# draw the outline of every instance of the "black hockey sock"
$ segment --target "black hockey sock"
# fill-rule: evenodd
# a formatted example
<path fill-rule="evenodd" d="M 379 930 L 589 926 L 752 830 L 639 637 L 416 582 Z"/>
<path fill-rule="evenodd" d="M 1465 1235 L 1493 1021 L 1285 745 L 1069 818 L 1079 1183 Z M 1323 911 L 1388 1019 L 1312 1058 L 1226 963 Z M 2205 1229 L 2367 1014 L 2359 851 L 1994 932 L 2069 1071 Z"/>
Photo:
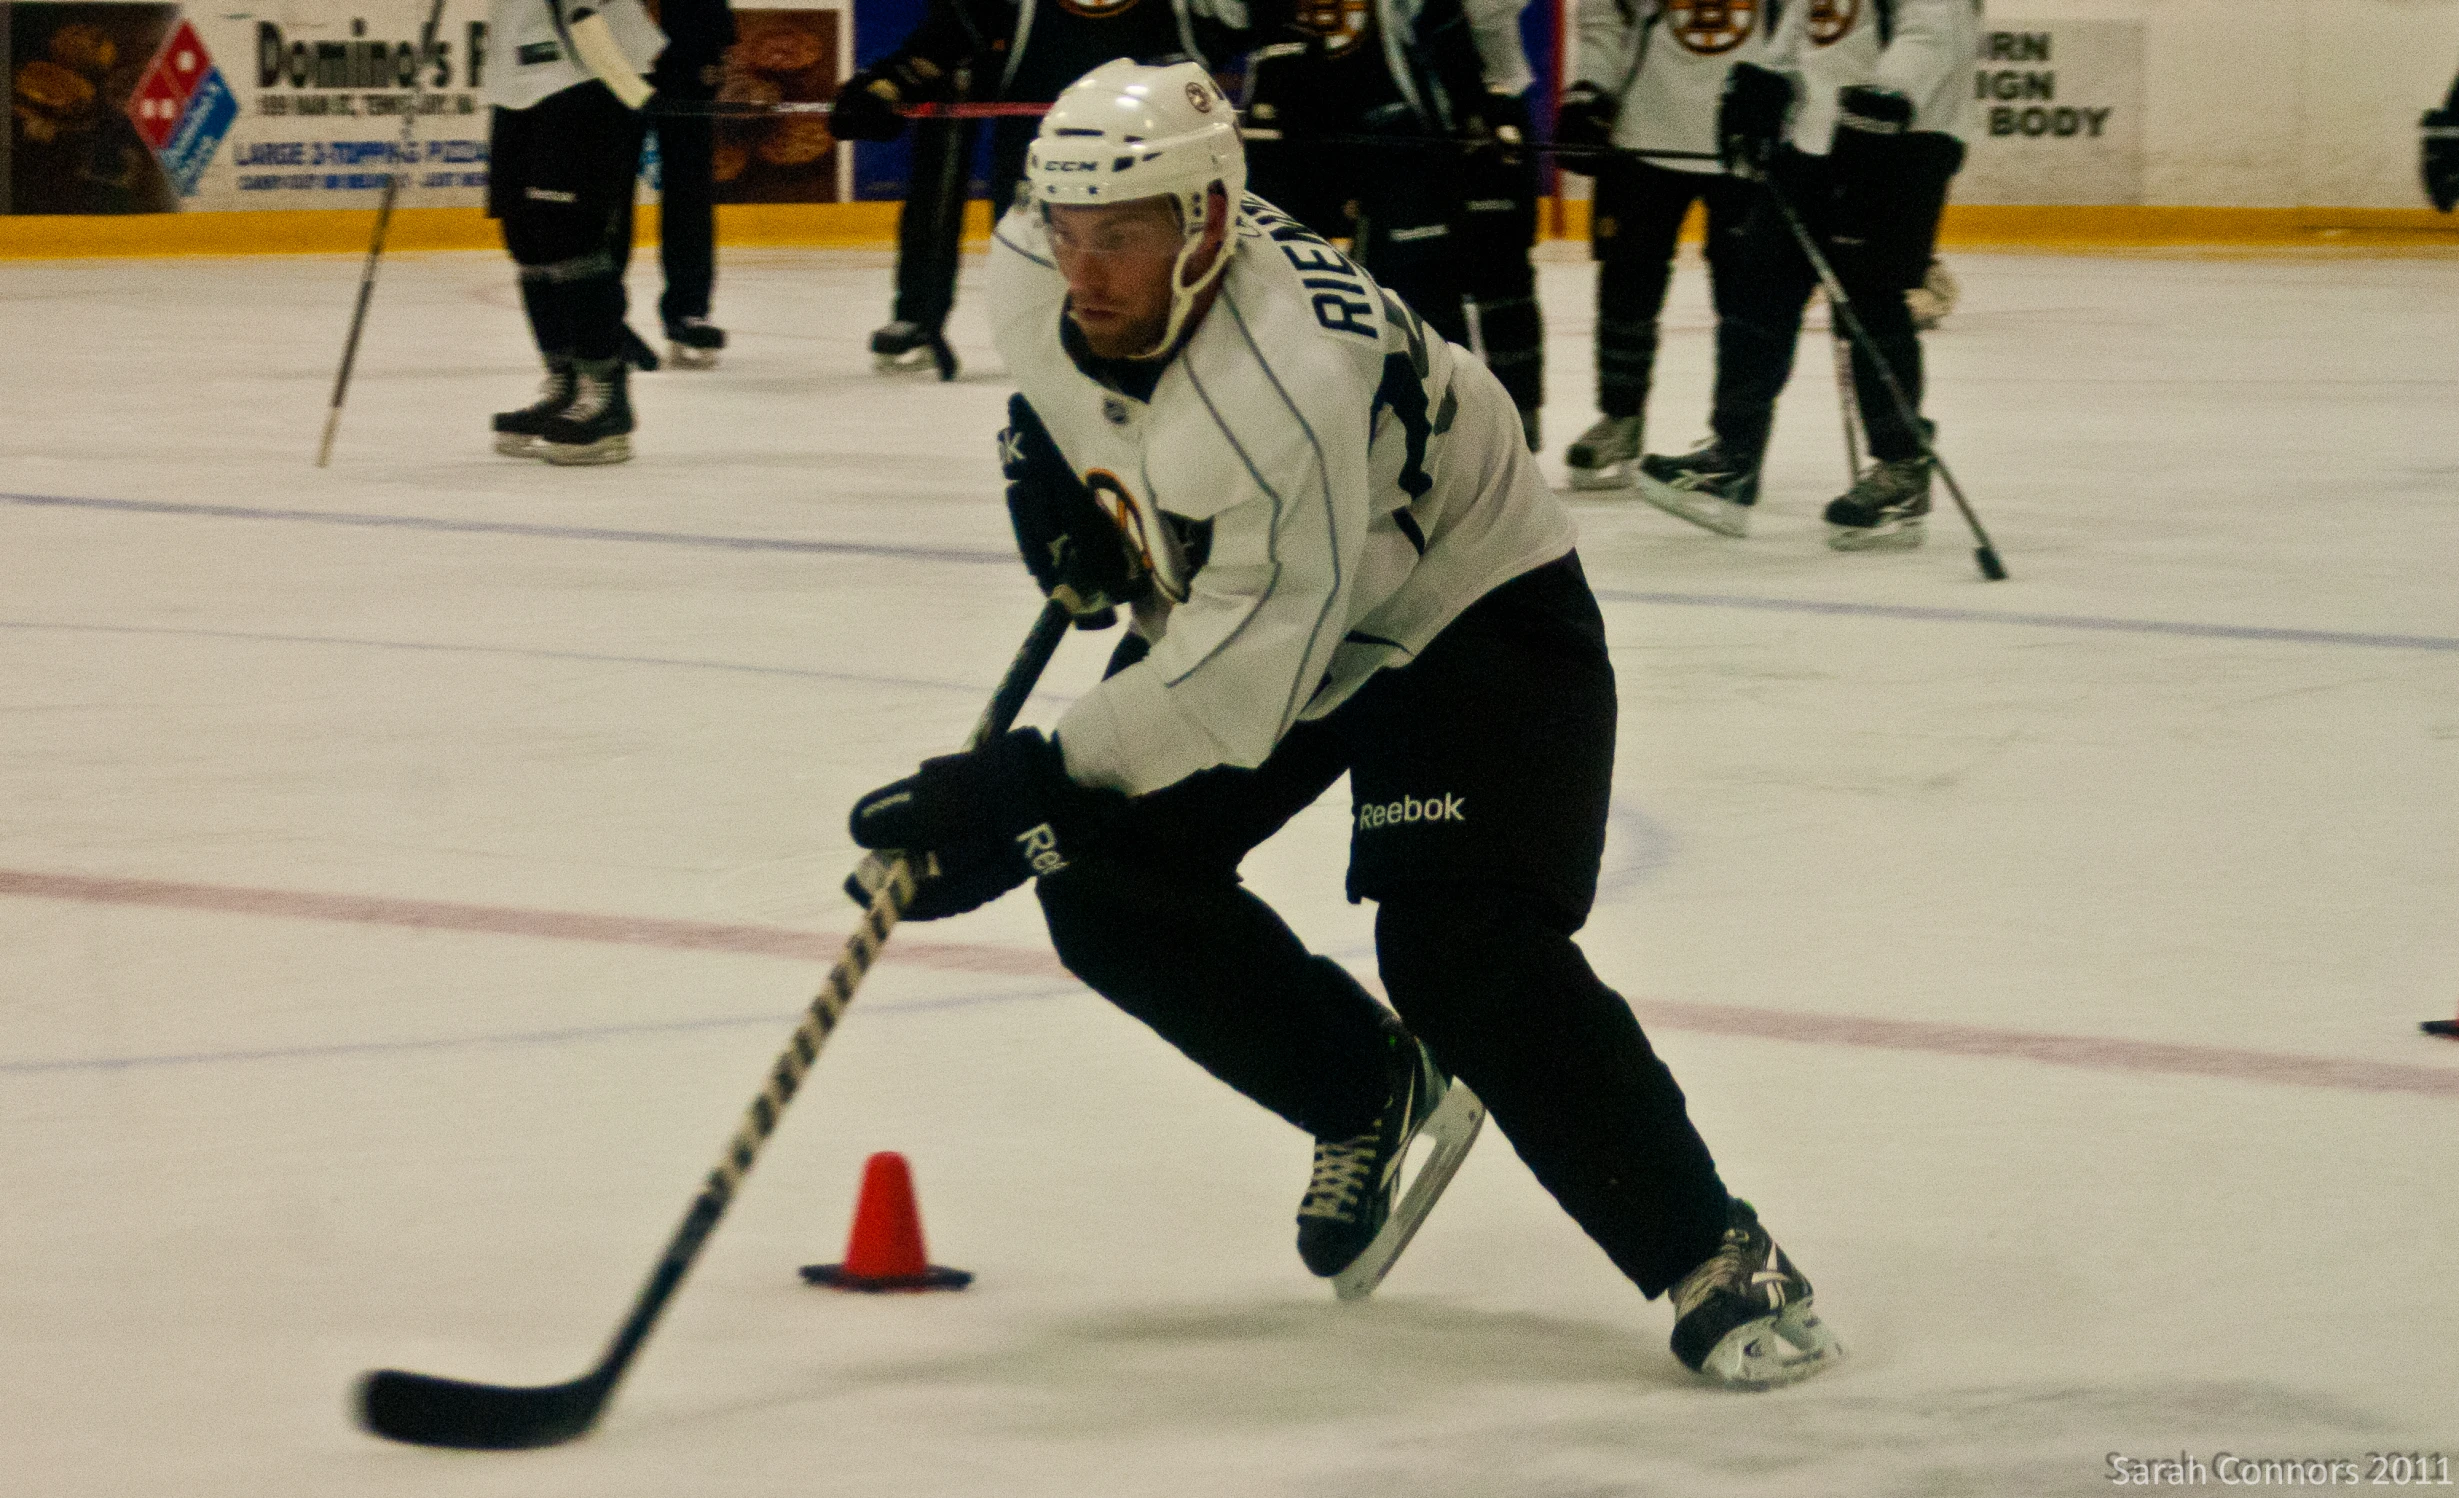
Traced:
<path fill-rule="evenodd" d="M 1510 395 L 1516 407 L 1524 413 L 1541 409 L 1543 402 L 1543 327 L 1532 287 L 1532 294 L 1479 300 L 1479 328 L 1486 364 Z"/>
<path fill-rule="evenodd" d="M 1387 1085 L 1386 1011 L 1337 965 L 1312 955 L 1271 909 L 1228 877 L 1214 880 L 1176 878 L 1144 866 L 1095 856 L 1039 881 L 1038 891 L 1056 948 L 1067 968 L 1105 997 L 1146 1024 L 1213 1075 L 1312 1136 L 1349 1137 L 1370 1127 L 1383 1106 Z"/>
<path fill-rule="evenodd" d="M 574 353 L 580 359 L 612 359 L 620 356 L 623 344 L 625 306 L 622 282 L 610 273 L 567 282 L 562 288 L 566 300 Z"/>
<path fill-rule="evenodd" d="M 572 340 L 561 287 L 550 281 L 532 278 L 524 274 L 519 283 L 524 309 L 536 343 L 543 357 L 550 363 L 572 357 Z"/>
<path fill-rule="evenodd" d="M 1376 928 L 1383 975 L 1401 1017 L 1446 1067 L 1472 1086 L 1536 1177 L 1625 1274 L 1653 1299 L 1716 1250 L 1727 1220 L 1727 1196 L 1711 1155 L 1688 1117 L 1684 1095 L 1622 999 L 1597 978 L 1570 937 L 1531 912 L 1511 909 L 1495 891 L 1433 887 L 1397 893 L 1382 904 Z"/>

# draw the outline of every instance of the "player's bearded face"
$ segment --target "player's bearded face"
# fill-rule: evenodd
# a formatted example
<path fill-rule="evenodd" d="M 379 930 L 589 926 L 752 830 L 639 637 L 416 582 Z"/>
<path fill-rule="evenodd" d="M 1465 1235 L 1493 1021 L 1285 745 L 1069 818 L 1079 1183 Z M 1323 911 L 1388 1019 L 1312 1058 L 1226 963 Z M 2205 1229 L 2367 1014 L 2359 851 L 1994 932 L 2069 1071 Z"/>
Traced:
<path fill-rule="evenodd" d="M 1183 241 L 1175 204 L 1163 197 L 1095 207 L 1051 205 L 1047 212 L 1048 239 L 1069 291 L 1068 313 L 1092 353 L 1102 358 L 1132 358 L 1149 352 L 1167 327 L 1176 263 Z"/>

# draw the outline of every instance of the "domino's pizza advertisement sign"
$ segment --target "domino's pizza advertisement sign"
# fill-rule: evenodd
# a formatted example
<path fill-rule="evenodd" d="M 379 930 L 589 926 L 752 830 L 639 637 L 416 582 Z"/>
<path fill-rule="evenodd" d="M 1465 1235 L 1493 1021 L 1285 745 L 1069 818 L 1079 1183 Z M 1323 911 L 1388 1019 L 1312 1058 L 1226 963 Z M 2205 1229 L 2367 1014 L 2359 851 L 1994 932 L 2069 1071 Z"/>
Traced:
<path fill-rule="evenodd" d="M 2124 205 L 2143 201 L 2146 27 L 2142 21 L 2081 20 L 2021 21 L 1991 16 L 1980 38 L 1971 84 L 1968 158 L 1952 189 L 1955 202 L 2021 205 Z"/>
<path fill-rule="evenodd" d="M 183 198 L 195 196 L 201 177 L 238 115 L 238 102 L 189 22 L 182 20 L 142 73 L 126 107 L 138 133 L 154 151 L 173 187 Z"/>

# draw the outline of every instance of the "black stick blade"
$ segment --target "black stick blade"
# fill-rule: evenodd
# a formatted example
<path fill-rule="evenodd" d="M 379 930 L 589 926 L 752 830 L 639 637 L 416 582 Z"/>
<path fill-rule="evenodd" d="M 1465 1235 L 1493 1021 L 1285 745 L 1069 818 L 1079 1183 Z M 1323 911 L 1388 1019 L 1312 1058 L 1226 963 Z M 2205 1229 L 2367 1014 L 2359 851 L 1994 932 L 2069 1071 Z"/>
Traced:
<path fill-rule="evenodd" d="M 1982 546 L 1975 551 L 1976 561 L 1984 578 L 1991 581 L 2006 580 L 2008 575 L 2002 562 L 1991 546 Z"/>
<path fill-rule="evenodd" d="M 531 1449 L 564 1443 L 585 1433 L 594 1425 L 611 1391 L 612 1381 L 597 1373 L 559 1386 L 515 1387 L 474 1383 L 384 1369 L 366 1375 L 357 1391 L 360 1423 L 372 1433 L 400 1442 L 465 1450 Z"/>

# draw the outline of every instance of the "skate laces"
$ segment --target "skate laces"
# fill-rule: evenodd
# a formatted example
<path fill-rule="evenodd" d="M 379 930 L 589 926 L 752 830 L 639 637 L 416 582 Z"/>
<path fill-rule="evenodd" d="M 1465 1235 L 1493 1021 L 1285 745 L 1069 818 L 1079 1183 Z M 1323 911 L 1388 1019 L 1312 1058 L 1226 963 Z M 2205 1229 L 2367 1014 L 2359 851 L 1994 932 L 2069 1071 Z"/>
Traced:
<path fill-rule="evenodd" d="M 585 423 L 602 413 L 611 403 L 613 385 L 611 381 L 589 373 L 579 373 L 571 401 L 561 414 L 576 422 Z"/>
<path fill-rule="evenodd" d="M 1686 1276 L 1673 1291 L 1677 1316 L 1685 1316 L 1719 1291 L 1743 1297 L 1764 1298 L 1771 1309 L 1781 1308 L 1791 1297 L 1791 1275 L 1772 1239 L 1746 1209 L 1727 1227 L 1717 1250 Z"/>
<path fill-rule="evenodd" d="M 1380 1153 L 1380 1130 L 1339 1141 L 1321 1140 L 1316 1141 L 1312 1179 L 1297 1215 L 1344 1221 L 1353 1220 L 1355 1209 L 1367 1189 Z"/>

